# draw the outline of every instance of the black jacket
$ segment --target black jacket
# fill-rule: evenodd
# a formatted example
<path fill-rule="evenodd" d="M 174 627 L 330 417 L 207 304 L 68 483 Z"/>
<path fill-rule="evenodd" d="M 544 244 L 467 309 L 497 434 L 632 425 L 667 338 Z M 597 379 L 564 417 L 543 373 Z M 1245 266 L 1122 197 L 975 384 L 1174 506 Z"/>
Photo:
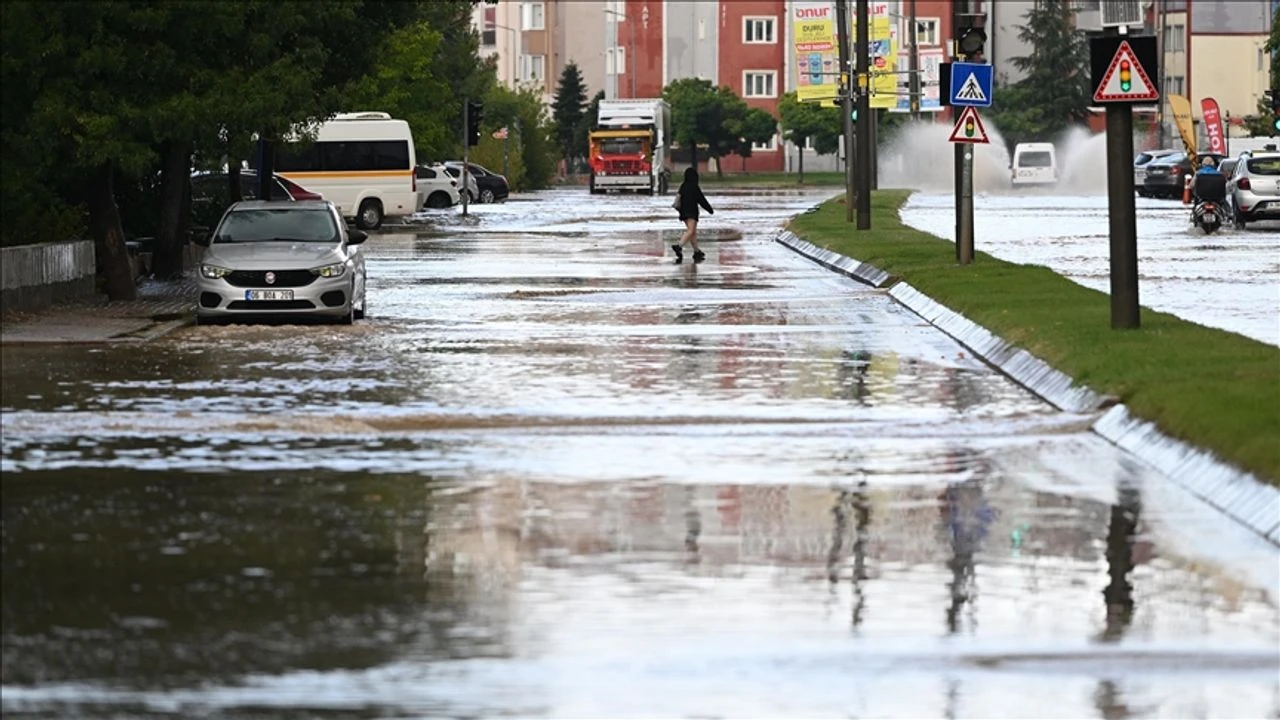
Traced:
<path fill-rule="evenodd" d="M 679 220 L 683 221 L 691 218 L 695 220 L 699 218 L 699 206 L 706 209 L 708 213 L 715 214 L 713 209 L 702 192 L 699 185 L 691 185 L 682 182 L 677 192 L 680 198 Z"/>

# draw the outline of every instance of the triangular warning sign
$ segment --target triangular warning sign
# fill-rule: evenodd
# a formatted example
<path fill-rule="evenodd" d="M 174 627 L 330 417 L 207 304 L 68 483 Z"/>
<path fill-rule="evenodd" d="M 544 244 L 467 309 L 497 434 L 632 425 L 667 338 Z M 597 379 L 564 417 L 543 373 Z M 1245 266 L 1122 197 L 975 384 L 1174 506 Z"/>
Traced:
<path fill-rule="evenodd" d="M 989 137 L 975 107 L 965 107 L 960 115 L 948 141 L 955 143 L 970 143 L 985 144 L 989 143 Z"/>
<path fill-rule="evenodd" d="M 1095 102 L 1134 102 L 1155 101 L 1159 97 L 1152 82 L 1133 50 L 1128 41 L 1122 41 L 1118 47 L 1116 53 L 1093 96 Z"/>
<path fill-rule="evenodd" d="M 987 102 L 987 97 L 983 92 L 975 74 L 971 72 L 959 91 L 956 94 L 956 99 L 972 101 L 982 103 Z"/>

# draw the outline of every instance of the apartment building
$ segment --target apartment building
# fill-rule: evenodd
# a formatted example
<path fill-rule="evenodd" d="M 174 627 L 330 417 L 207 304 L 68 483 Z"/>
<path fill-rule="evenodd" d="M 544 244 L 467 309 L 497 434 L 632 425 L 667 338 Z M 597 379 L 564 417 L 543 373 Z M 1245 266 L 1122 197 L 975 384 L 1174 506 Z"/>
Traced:
<path fill-rule="evenodd" d="M 525 87 L 540 90 L 545 103 L 551 104 L 561 74 L 568 64 L 576 62 L 582 74 L 589 98 L 609 85 L 606 62 L 611 68 L 615 58 L 606 53 L 612 16 L 605 12 L 614 3 L 597 0 L 501 0 L 496 5 L 478 4 L 473 13 L 473 23 L 481 38 L 480 55 L 497 58 L 498 81 L 510 87 Z"/>

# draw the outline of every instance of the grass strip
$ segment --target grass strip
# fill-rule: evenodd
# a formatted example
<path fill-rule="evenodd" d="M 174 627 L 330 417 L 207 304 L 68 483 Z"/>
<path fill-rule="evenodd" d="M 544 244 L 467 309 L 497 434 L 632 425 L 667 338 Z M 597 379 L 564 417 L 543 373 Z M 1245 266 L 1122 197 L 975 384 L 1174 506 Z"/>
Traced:
<path fill-rule="evenodd" d="M 795 189 L 809 187 L 842 187 L 846 181 L 843 172 L 804 172 L 804 183 L 798 182 L 796 173 L 780 172 L 725 173 L 722 177 L 718 177 L 713 169 L 700 173 L 699 180 L 701 185 L 714 186 L 749 187 L 771 187 Z M 673 176 L 673 187 L 678 184 L 680 176 Z"/>
<path fill-rule="evenodd" d="M 1280 348 L 1229 332 L 1203 326 L 1143 307 L 1139 330 L 1113 330 L 1110 326 L 1110 295 L 1083 287 L 1042 266 L 1012 264 L 978 251 L 971 266 L 957 265 L 953 243 L 902 224 L 899 211 L 912 192 L 907 190 L 885 190 L 872 193 L 872 229 L 859 232 L 847 220 L 842 196 L 791 220 L 790 230 L 815 245 L 879 267 L 1007 341 L 1021 347 L 1091 389 L 1120 398 L 1135 416 L 1153 422 L 1166 434 L 1205 450 L 1280 487 Z"/>

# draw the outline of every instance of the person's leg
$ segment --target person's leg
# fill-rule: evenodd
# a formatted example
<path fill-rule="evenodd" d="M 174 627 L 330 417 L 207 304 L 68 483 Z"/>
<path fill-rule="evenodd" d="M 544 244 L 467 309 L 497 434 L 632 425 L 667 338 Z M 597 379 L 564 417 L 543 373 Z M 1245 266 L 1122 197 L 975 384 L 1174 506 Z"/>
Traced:
<path fill-rule="evenodd" d="M 699 249 L 697 241 L 697 220 L 691 218 L 690 223 L 690 244 L 694 251 L 693 257 L 695 261 L 701 261 L 706 255 Z"/>

